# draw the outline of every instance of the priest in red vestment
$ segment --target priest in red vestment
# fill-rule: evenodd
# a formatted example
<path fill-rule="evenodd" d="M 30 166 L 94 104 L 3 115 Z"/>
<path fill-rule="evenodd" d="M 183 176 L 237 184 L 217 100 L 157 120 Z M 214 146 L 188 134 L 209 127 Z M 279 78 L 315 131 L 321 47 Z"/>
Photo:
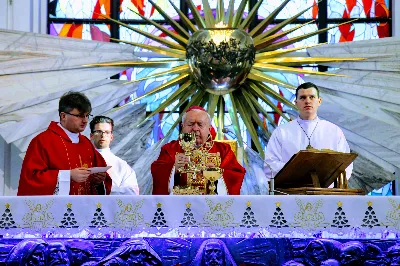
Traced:
<path fill-rule="evenodd" d="M 91 110 L 91 104 L 88 98 L 84 94 L 77 92 L 68 92 L 60 98 L 59 105 L 59 109 L 60 123 L 52 121 L 47 130 L 41 133 L 32 140 L 27 150 L 23 163 L 19 182 L 18 193 L 19 196 L 39 195 L 99 195 L 110 194 L 112 182 L 110 177 L 105 173 L 92 174 L 88 168 L 95 167 L 103 167 L 107 165 L 103 158 L 96 150 L 88 138 L 80 134 L 86 128 Z"/>
<path fill-rule="evenodd" d="M 213 143 L 209 153 L 220 153 L 221 163 L 219 167 L 223 169 L 223 176 L 218 182 L 223 185 L 228 195 L 239 195 L 241 186 L 245 175 L 245 170 L 238 162 L 233 152 L 228 144 L 219 142 L 214 142 L 215 132 L 211 125 L 211 119 L 206 110 L 198 106 L 191 106 L 182 118 L 182 133 L 196 133 L 196 145 L 200 147 L 208 141 Z M 181 147 L 178 141 L 174 140 L 162 147 L 158 159 L 151 164 L 151 171 L 153 178 L 153 195 L 166 195 L 171 194 L 172 184 L 182 186 L 186 185 L 186 178 L 184 174 L 180 174 L 177 169 L 184 166 L 188 162 L 189 158 L 185 156 Z M 217 186 L 218 195 L 220 194 Z"/>

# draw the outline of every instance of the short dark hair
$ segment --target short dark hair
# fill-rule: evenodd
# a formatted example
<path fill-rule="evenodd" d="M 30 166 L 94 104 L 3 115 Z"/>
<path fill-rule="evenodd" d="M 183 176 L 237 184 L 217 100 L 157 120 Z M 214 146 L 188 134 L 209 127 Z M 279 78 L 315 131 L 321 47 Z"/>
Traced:
<path fill-rule="evenodd" d="M 319 99 L 319 89 L 315 84 L 310 82 L 305 82 L 307 83 L 304 83 L 298 86 L 295 93 L 296 98 L 297 100 L 298 95 L 298 91 L 301 89 L 306 89 L 315 88 L 317 92 L 317 96 Z"/>
<path fill-rule="evenodd" d="M 59 114 L 62 112 L 70 112 L 74 109 L 77 109 L 80 113 L 81 114 L 86 113 L 90 113 L 92 110 L 91 104 L 89 99 L 82 93 L 80 92 L 76 92 L 70 91 L 62 95 L 59 101 Z"/>
<path fill-rule="evenodd" d="M 95 116 L 90 123 L 90 127 L 92 134 L 94 131 L 95 125 L 101 123 L 107 123 L 111 124 L 112 129 L 112 131 L 114 127 L 114 123 L 113 119 L 110 118 L 105 116 Z"/>

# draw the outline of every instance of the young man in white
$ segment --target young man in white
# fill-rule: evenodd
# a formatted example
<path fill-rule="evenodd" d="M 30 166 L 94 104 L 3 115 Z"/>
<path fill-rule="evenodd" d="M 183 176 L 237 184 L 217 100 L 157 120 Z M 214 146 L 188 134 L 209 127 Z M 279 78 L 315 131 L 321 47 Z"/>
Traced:
<path fill-rule="evenodd" d="M 126 162 L 112 153 L 109 147 L 113 139 L 113 131 L 114 123 L 111 118 L 103 116 L 96 116 L 90 123 L 91 132 L 90 136 L 93 143 L 98 152 L 103 156 L 108 166 L 112 166 L 107 172 L 110 176 L 112 180 L 112 184 L 111 195 L 139 195 L 139 189 L 135 172 Z"/>
<path fill-rule="evenodd" d="M 295 103 L 299 111 L 299 117 L 293 121 L 283 124 L 275 129 L 267 145 L 266 158 L 266 162 L 271 166 L 274 177 L 279 172 L 290 159 L 295 154 L 301 150 L 305 150 L 309 145 L 316 149 L 328 149 L 346 153 L 350 152 L 349 146 L 341 129 L 333 123 L 320 119 L 317 115 L 318 107 L 321 105 L 322 99 L 319 95 L 319 90 L 317 86 L 311 82 L 307 82 L 300 85 L 296 90 L 296 98 Z M 346 176 L 349 180 L 354 164 L 350 164 L 346 170 Z M 265 171 L 271 171 L 267 169 Z"/>

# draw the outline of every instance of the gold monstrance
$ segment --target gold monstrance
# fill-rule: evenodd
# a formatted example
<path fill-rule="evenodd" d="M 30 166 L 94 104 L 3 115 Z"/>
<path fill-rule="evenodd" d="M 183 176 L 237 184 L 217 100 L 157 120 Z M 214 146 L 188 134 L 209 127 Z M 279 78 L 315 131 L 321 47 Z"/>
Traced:
<path fill-rule="evenodd" d="M 187 186 L 176 186 L 172 189 L 174 194 L 183 195 L 192 195 L 215 194 L 215 188 L 216 190 L 215 182 L 222 176 L 222 169 L 218 167 L 221 163 L 220 153 L 208 153 L 212 146 L 212 142 L 207 142 L 200 147 L 196 148 L 195 137 L 196 139 L 195 133 L 181 133 L 179 143 L 184 151 L 185 156 L 189 157 L 189 161 L 187 165 L 178 169 L 179 173 L 187 173 Z M 206 166 L 213 163 L 214 167 L 210 168 Z M 209 192 L 207 190 L 207 185 L 210 181 Z"/>

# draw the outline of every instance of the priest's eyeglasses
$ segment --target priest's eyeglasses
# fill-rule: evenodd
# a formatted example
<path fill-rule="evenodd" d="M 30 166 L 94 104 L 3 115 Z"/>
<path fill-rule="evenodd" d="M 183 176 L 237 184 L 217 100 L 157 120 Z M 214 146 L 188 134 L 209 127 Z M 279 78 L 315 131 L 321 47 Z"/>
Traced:
<path fill-rule="evenodd" d="M 112 134 L 112 132 L 108 131 L 97 130 L 93 131 L 94 136 L 95 135 L 102 136 L 104 134 L 106 136 L 108 136 Z"/>
<path fill-rule="evenodd" d="M 82 119 L 87 118 L 88 120 L 92 118 L 94 116 L 90 114 L 72 114 L 68 112 L 63 112 L 69 115 L 77 117 Z"/>

